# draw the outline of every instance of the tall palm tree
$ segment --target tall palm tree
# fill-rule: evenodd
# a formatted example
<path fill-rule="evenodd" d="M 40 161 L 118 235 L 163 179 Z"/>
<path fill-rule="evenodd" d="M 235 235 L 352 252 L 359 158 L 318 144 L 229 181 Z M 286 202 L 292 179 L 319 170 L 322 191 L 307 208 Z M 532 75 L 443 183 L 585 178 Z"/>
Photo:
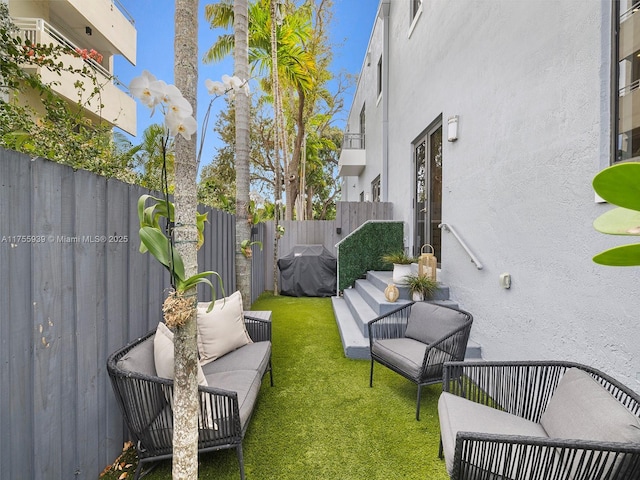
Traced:
<path fill-rule="evenodd" d="M 251 260 L 242 253 L 241 243 L 245 240 L 250 240 L 251 228 L 248 219 L 248 215 L 250 180 L 249 163 L 250 141 L 249 119 L 250 107 L 250 98 L 246 95 L 241 94 L 236 96 L 235 102 L 236 140 L 236 248 L 236 282 L 243 299 L 243 304 L 249 306 L 251 302 Z M 248 44 L 249 40 L 249 27 L 248 0 L 234 0 L 233 10 L 234 44 L 234 73 L 237 77 L 248 80 L 249 76 Z"/>
<path fill-rule="evenodd" d="M 198 408 L 197 379 L 196 375 L 197 369 L 196 316 L 197 292 L 194 288 L 184 293 L 186 297 L 192 299 L 193 308 L 191 318 L 183 325 L 176 328 L 174 335 L 175 363 L 174 390 L 174 408 L 173 460 L 172 473 L 173 479 L 197 479 L 198 425 L 197 412 Z M 197 243 L 198 237 L 196 224 L 197 202 L 197 170 L 196 135 L 187 141 L 179 135 L 175 140 L 175 226 L 174 233 L 177 251 L 182 257 L 187 278 L 197 273 Z M 198 75 L 197 67 L 198 63 L 197 38 L 198 24 L 198 0 L 175 0 L 174 78 L 176 86 L 193 107 L 193 114 L 196 118 L 196 95 Z"/>
<path fill-rule="evenodd" d="M 306 93 L 312 89 L 315 82 L 315 58 L 304 48 L 312 33 L 311 6 L 306 4 L 296 9 L 289 9 L 281 24 L 277 28 L 277 68 L 283 90 L 292 91 L 297 105 L 295 114 L 296 132 L 293 148 L 293 154 L 290 158 L 285 154 L 285 162 L 286 211 L 287 219 L 292 219 L 296 197 L 298 193 L 298 172 L 305 129 L 303 113 Z M 271 72 L 272 57 L 270 0 L 258 0 L 249 9 L 249 61 L 254 68 L 264 73 Z M 213 28 L 228 28 L 233 19 L 233 11 L 230 7 L 232 0 L 221 0 L 218 4 L 205 5 L 205 16 Z M 206 53 L 204 57 L 205 62 L 221 60 L 233 50 L 235 40 L 229 35 L 222 35 Z M 266 90 L 270 89 L 269 81 L 263 81 L 263 86 Z M 282 109 L 282 105 L 275 104 L 274 109 Z"/>

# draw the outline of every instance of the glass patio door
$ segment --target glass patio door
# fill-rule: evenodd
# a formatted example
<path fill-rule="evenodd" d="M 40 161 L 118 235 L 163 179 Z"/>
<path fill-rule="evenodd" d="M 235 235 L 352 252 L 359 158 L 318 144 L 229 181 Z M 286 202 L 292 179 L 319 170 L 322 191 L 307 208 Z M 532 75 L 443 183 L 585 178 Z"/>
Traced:
<path fill-rule="evenodd" d="M 441 231 L 438 227 L 442 220 L 441 216 L 442 206 L 442 123 L 440 122 L 429 130 L 414 144 L 415 176 L 416 181 L 414 210 L 415 214 L 414 231 L 414 254 L 419 255 L 422 245 L 427 244 L 432 245 L 439 262 L 441 258 Z"/>

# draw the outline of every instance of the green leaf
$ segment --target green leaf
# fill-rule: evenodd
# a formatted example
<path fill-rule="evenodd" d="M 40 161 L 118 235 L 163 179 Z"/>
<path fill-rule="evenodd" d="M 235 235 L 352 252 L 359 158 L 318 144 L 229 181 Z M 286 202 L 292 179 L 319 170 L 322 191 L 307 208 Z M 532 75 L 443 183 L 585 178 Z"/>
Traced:
<path fill-rule="evenodd" d="M 594 221 L 593 225 L 595 229 L 602 233 L 613 235 L 640 235 L 640 212 L 619 207 L 611 210 L 601 215 Z"/>
<path fill-rule="evenodd" d="M 640 266 L 640 244 L 633 244 L 616 247 L 605 251 L 593 257 L 594 262 L 602 265 L 613 266 Z"/>
<path fill-rule="evenodd" d="M 145 226 L 139 229 L 141 241 L 146 247 L 151 254 L 171 272 L 172 270 L 176 277 L 178 282 L 184 282 L 185 273 L 182 259 L 179 253 L 173 249 L 167 237 L 158 229 L 149 226 Z M 173 260 L 173 270 L 172 268 L 172 258 Z M 170 254 L 173 250 L 173 256 Z"/>
<path fill-rule="evenodd" d="M 215 275 L 218 279 L 221 290 L 224 297 L 224 289 L 222 279 L 218 273 L 214 271 L 207 271 L 195 275 L 188 278 L 183 281 L 179 282 L 176 288 L 179 292 L 184 292 L 202 283 L 209 285 L 211 289 L 212 295 L 215 299 L 215 293 L 213 285 L 206 277 L 210 275 Z M 207 313 L 213 310 L 214 302 L 210 302 Z"/>
<path fill-rule="evenodd" d="M 611 166 L 603 170 L 594 177 L 593 183 L 593 187 L 597 194 L 606 201 L 615 205 L 638 211 L 640 211 L 640 162 L 629 162 Z"/>

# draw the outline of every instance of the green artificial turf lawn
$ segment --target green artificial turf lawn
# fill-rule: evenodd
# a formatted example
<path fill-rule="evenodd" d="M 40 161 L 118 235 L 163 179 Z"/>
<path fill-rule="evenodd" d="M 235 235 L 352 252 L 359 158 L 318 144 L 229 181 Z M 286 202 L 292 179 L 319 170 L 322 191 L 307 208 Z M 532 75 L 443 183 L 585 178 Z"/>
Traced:
<path fill-rule="evenodd" d="M 437 400 L 441 390 L 441 384 L 423 388 L 420 422 L 415 420 L 416 385 L 380 365 L 375 365 L 373 389 L 369 387 L 370 361 L 345 359 L 330 298 L 297 298 L 282 296 L 275 297 L 267 293 L 262 295 L 252 306 L 252 310 L 272 310 L 274 388 L 269 386 L 268 375 L 264 378 L 255 410 L 243 443 L 246 480 L 329 480 L 360 479 L 365 480 L 448 479 L 444 462 L 438 458 L 439 432 L 437 413 Z M 235 449 L 202 454 L 199 460 L 199 479 L 239 480 L 239 469 Z M 164 461 L 145 478 L 171 479 L 171 461 Z"/>

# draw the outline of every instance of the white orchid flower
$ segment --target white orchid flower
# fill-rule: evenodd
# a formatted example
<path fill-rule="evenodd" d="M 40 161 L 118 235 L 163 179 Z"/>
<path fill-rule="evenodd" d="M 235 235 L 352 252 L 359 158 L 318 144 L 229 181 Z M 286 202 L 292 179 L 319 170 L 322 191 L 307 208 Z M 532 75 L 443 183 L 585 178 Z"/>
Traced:
<path fill-rule="evenodd" d="M 250 82 L 246 81 L 243 84 L 243 90 L 246 96 L 248 97 L 250 94 L 251 93 L 249 83 Z"/>
<path fill-rule="evenodd" d="M 210 95 L 223 95 L 226 91 L 225 87 L 223 83 L 219 81 L 213 81 L 209 79 L 208 79 L 206 80 L 205 81 L 205 85 Z"/>
<path fill-rule="evenodd" d="M 181 95 L 178 97 L 173 96 L 167 99 L 167 104 L 168 112 L 172 113 L 179 117 L 187 117 L 192 115 L 193 109 L 190 103 Z"/>
<path fill-rule="evenodd" d="M 156 95 L 156 89 L 150 86 L 158 80 L 149 72 L 145 70 L 140 76 L 133 78 L 129 86 L 129 90 L 133 96 L 140 99 L 143 104 L 150 108 L 154 108 L 158 103 L 159 99 Z"/>
<path fill-rule="evenodd" d="M 177 114 L 172 110 L 169 110 L 165 117 L 165 124 L 169 130 L 170 134 L 175 137 L 179 134 L 183 136 L 186 140 L 190 140 L 191 136 L 197 131 L 197 121 L 191 116 L 181 116 Z"/>
<path fill-rule="evenodd" d="M 181 92 L 175 85 L 171 84 L 167 85 L 165 84 L 163 91 L 163 95 L 162 99 L 163 103 L 168 104 L 176 103 L 180 101 L 180 99 L 184 98 Z"/>

